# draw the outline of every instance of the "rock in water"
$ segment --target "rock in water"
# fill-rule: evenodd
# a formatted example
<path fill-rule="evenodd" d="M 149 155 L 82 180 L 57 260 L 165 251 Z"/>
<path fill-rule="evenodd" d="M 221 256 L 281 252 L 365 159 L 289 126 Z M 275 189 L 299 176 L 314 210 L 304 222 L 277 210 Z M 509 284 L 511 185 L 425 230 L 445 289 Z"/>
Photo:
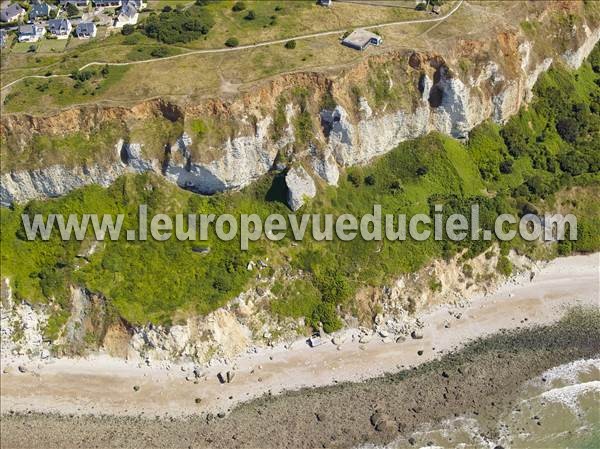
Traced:
<path fill-rule="evenodd" d="M 287 198 L 289 207 L 294 211 L 296 211 L 304 205 L 307 198 L 315 198 L 317 191 L 314 181 L 302 166 L 301 166 L 291 168 L 286 176 L 285 181 L 288 188 L 288 194 Z"/>

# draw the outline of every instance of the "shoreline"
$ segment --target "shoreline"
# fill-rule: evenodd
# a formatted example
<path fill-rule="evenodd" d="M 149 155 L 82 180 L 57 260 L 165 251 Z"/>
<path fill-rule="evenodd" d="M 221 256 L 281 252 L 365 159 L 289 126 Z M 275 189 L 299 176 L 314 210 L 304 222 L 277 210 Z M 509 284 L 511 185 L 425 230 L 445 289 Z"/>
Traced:
<path fill-rule="evenodd" d="M 594 415 L 594 394 L 600 394 L 600 371 L 596 368 L 600 355 L 600 310 L 583 308 L 575 308 L 556 323 L 505 331 L 471 342 L 461 349 L 415 368 L 357 383 L 348 383 L 290 392 L 276 396 L 266 395 L 235 408 L 230 414 L 202 415 L 180 419 L 170 418 L 62 415 L 29 413 L 4 415 L 0 421 L 2 447 L 19 448 L 39 447 L 69 449 L 90 447 L 90 443 L 103 448 L 160 448 L 169 447 L 210 448 L 313 448 L 318 447 L 347 448 L 351 447 L 395 449 L 435 445 L 431 426 L 454 422 L 457 426 L 452 438 L 443 431 L 440 438 L 449 443 L 436 445 L 453 447 L 460 441 L 473 448 L 508 447 L 531 447 L 522 426 L 537 430 L 542 443 L 556 416 L 547 403 L 565 402 L 561 380 L 573 377 L 568 391 L 578 391 L 578 397 L 587 397 L 588 422 Z M 580 441 L 595 437 L 595 426 L 579 434 Z M 533 408 L 536 397 L 542 399 L 541 407 Z M 516 436 L 525 445 L 513 444 L 512 436 Z M 586 375 L 580 367 L 591 366 Z"/>
<path fill-rule="evenodd" d="M 332 385 L 342 382 L 359 382 L 420 365 L 462 347 L 471 340 L 496 333 L 503 329 L 514 330 L 529 326 L 550 324 L 559 320 L 567 309 L 577 306 L 597 307 L 600 284 L 600 253 L 556 259 L 544 266 L 531 281 L 528 273 L 522 273 L 499 287 L 494 293 L 471 299 L 463 309 L 445 304 L 419 316 L 424 323 L 422 340 L 408 338 L 403 343 L 385 342 L 383 337 L 375 336 L 367 343 L 358 343 L 358 329 L 345 330 L 345 342 L 337 347 L 330 342 L 311 349 L 304 340 L 240 355 L 232 364 L 219 364 L 203 369 L 202 376 L 194 382 L 184 379 L 189 366 L 169 363 L 140 367 L 138 363 L 101 355 L 78 359 L 53 359 L 46 363 L 2 358 L 0 413 L 49 413 L 69 415 L 158 416 L 184 417 L 208 413 L 229 412 L 238 405 L 266 394 L 276 395 L 283 392 Z M 236 376 L 231 383 L 221 384 L 216 376 L 234 368 Z M 23 363 L 28 371 L 22 374 L 16 367 Z"/>

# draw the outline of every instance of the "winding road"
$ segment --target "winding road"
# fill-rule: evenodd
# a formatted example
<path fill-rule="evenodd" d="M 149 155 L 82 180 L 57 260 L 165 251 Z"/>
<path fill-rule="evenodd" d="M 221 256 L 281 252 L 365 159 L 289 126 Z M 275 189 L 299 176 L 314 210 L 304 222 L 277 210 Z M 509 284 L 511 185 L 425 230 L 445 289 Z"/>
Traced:
<path fill-rule="evenodd" d="M 84 70 L 89 67 L 100 65 L 117 66 L 128 66 L 175 59 L 195 55 L 234 52 L 279 44 L 283 44 L 291 40 L 305 40 L 319 37 L 335 35 L 346 32 L 348 29 L 337 29 L 339 30 L 328 31 L 286 38 L 230 48 L 221 48 L 196 50 L 162 58 L 154 58 L 136 61 L 126 62 L 115 62 L 109 63 L 96 61 L 88 63 L 79 68 L 78 71 Z M 459 0 L 456 6 L 444 16 L 428 19 L 423 19 L 391 22 L 361 27 L 366 30 L 383 28 L 393 26 L 440 22 L 445 20 L 452 16 L 462 5 L 465 0 Z M 66 77 L 70 77 L 70 74 L 57 74 L 55 75 L 29 75 L 15 80 L 0 88 L 0 92 L 26 79 L 44 79 Z"/>

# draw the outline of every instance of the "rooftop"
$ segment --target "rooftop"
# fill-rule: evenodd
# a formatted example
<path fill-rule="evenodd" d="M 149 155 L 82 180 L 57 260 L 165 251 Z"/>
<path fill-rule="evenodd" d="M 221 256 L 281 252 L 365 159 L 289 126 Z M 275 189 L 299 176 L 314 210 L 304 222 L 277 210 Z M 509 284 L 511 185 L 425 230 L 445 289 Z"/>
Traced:
<path fill-rule="evenodd" d="M 364 29 L 356 29 L 349 35 L 343 40 L 343 43 L 348 46 L 359 49 L 363 49 L 372 43 L 378 45 L 381 41 L 381 37 L 378 35 Z"/>

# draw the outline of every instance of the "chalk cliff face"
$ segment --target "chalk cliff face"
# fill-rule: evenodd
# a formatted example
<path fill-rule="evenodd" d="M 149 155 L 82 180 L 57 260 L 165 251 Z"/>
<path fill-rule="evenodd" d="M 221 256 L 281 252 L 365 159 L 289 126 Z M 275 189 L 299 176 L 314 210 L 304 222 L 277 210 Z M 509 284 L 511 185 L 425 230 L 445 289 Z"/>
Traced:
<path fill-rule="evenodd" d="M 221 120 L 240 125 L 219 140 L 207 145 L 197 136 L 185 131 L 167 148 L 162 156 L 145 154 L 145 142 L 131 141 L 127 135 L 114 144 L 119 157 L 83 166 L 59 164 L 33 169 L 17 167 L 0 175 L 0 202 L 4 206 L 37 198 L 57 197 L 88 184 L 107 186 L 126 173 L 155 172 L 183 188 L 206 194 L 244 187 L 274 168 L 285 169 L 287 162 L 274 167 L 278 155 L 285 154 L 286 161 L 300 160 L 327 184 L 337 185 L 340 167 L 364 163 L 393 149 L 402 141 L 437 131 L 459 138 L 466 138 L 473 127 L 488 119 L 503 123 L 531 98 L 533 86 L 540 75 L 558 60 L 573 68 L 578 67 L 600 39 L 600 27 L 592 28 L 584 23 L 574 34 L 562 55 L 546 48 L 534 50 L 536 44 L 519 35 L 503 36 L 508 50 L 494 54 L 487 51 L 487 59 L 465 73 L 460 70 L 455 60 L 428 53 L 393 52 L 368 59 L 344 73 L 333 76 L 315 73 L 284 75 L 230 102 L 216 99 L 201 105 L 171 105 L 163 101 L 137 105 L 129 110 L 117 109 L 69 110 L 50 117 L 12 116 L 3 117 L 0 130 L 11 137 L 17 153 L 35 133 L 61 135 L 76 128 L 83 132 L 100 123 L 125 123 L 134 118 L 161 117 L 172 122 L 186 123 L 198 116 L 210 117 L 220 126 Z M 407 87 L 402 104 L 377 104 L 373 95 L 352 96 L 352 86 L 368 84 L 373 71 L 391 66 L 403 68 L 407 74 L 404 79 L 389 79 L 389 83 Z M 298 138 L 298 114 L 308 112 L 313 125 L 313 137 L 308 141 Z M 307 105 L 301 106 L 290 97 L 291 88 L 303 88 L 307 93 Z M 324 93 L 329 94 L 337 105 L 321 109 Z M 282 100 L 287 100 L 282 112 L 277 109 Z"/>

